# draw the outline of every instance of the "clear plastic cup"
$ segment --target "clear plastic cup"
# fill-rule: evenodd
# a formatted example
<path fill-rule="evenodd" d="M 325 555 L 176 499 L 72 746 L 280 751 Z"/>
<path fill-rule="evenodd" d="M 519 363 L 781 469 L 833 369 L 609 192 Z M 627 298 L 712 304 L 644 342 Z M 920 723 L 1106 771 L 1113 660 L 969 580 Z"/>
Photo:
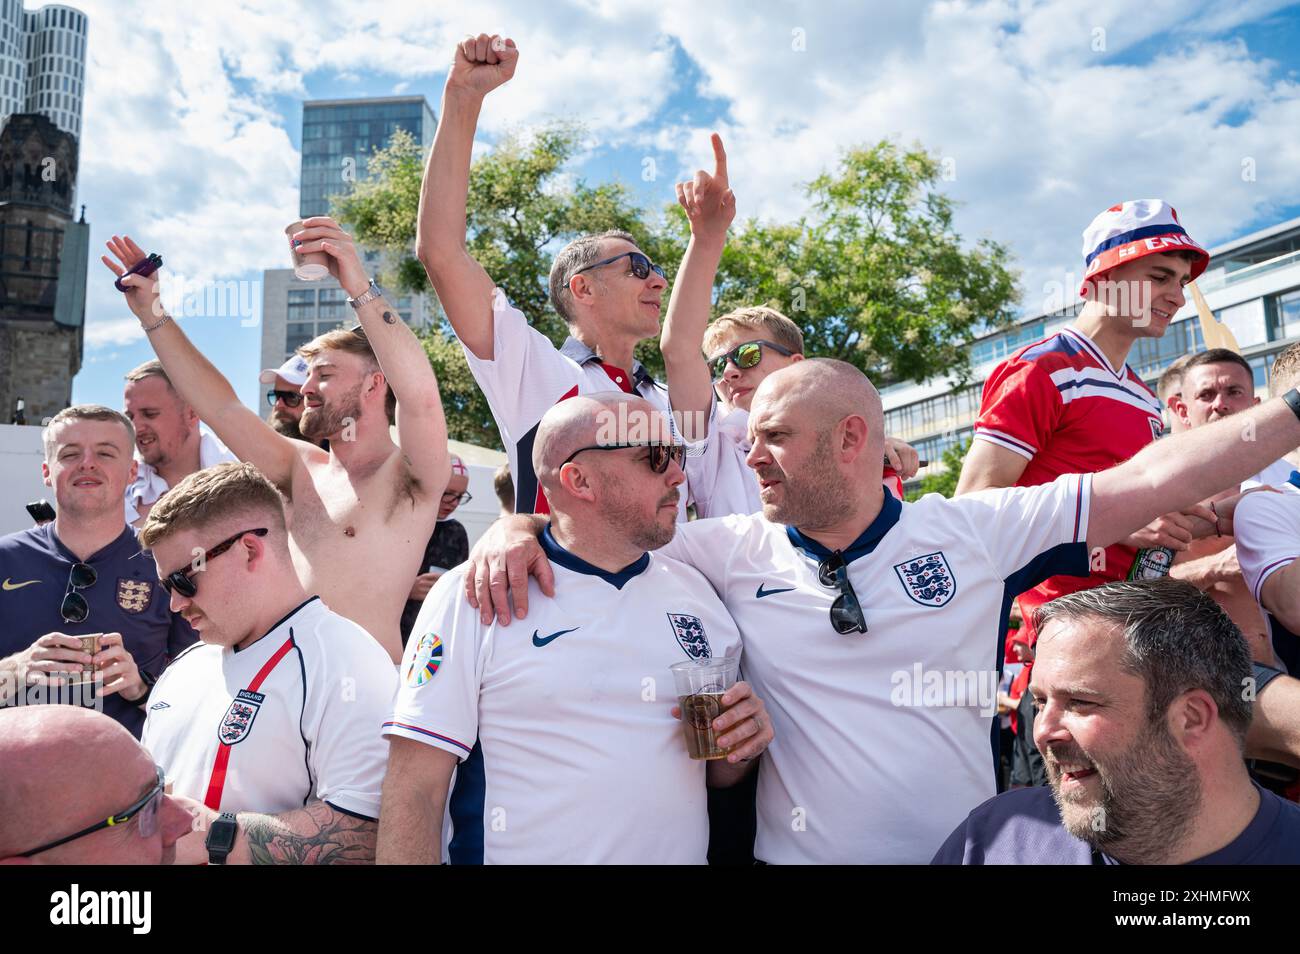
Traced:
<path fill-rule="evenodd" d="M 711 760 L 724 758 L 728 752 L 718 745 L 712 723 L 724 710 L 721 700 L 725 692 L 736 683 L 738 672 L 738 656 L 684 661 L 671 666 L 682 717 L 683 732 L 689 757 L 696 760 Z"/>

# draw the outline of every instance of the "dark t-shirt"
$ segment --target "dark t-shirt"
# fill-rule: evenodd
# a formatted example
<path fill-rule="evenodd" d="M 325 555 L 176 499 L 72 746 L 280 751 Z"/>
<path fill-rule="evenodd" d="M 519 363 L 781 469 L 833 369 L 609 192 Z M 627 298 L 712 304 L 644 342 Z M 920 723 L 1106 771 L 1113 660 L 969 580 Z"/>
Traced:
<path fill-rule="evenodd" d="M 0 537 L 0 545 L 0 659 L 22 651 L 46 633 L 59 632 L 74 636 L 118 632 L 139 670 L 157 677 L 168 661 L 198 638 L 181 616 L 171 613 L 167 593 L 159 584 L 152 556 L 140 548 L 134 528 L 125 525 L 121 535 L 85 561 L 96 571 L 96 583 L 78 591 L 90 608 L 83 623 L 65 623 L 60 612 L 73 564 L 79 561 L 56 536 L 53 523 Z M 103 711 L 139 737 L 145 716 L 139 707 L 113 693 L 102 700 Z M 46 691 L 43 701 L 60 701 Z"/>
<path fill-rule="evenodd" d="M 452 518 L 437 523 L 425 551 L 419 572 L 426 573 L 431 565 L 449 570 L 466 561 L 469 555 L 468 535 L 463 525 Z M 404 645 L 408 640 L 423 601 L 407 600 L 401 619 L 401 632 Z"/>
<path fill-rule="evenodd" d="M 1005 793 L 983 803 L 950 835 L 933 859 L 931 864 L 974 865 L 1001 864 L 1034 865 L 1087 865 L 1095 863 L 1091 847 L 1065 830 L 1050 788 L 1028 788 Z M 1196 860 L 1192 864 L 1238 865 L 1243 864 L 1300 864 L 1300 806 L 1287 801 L 1256 785 L 1261 804 L 1253 820 L 1233 842 L 1216 852 Z M 1099 863 L 1120 864 L 1115 859 L 1099 853 Z"/>

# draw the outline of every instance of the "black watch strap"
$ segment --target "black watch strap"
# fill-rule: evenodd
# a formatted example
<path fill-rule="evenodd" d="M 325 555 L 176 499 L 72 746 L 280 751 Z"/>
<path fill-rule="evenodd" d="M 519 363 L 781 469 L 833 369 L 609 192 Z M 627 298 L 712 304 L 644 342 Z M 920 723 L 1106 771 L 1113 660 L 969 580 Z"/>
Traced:
<path fill-rule="evenodd" d="M 137 699 L 132 701 L 132 704 L 141 707 L 146 705 L 157 682 L 157 677 L 144 670 L 139 670 L 139 675 L 141 680 L 145 687 L 145 691 L 143 695 Z"/>
<path fill-rule="evenodd" d="M 205 846 L 208 852 L 208 861 L 210 865 L 224 865 L 228 856 L 233 849 L 237 831 L 237 822 L 236 815 L 231 812 L 222 812 L 216 821 L 212 823 L 205 841 Z"/>
<path fill-rule="evenodd" d="M 1300 419 L 1300 392 L 1295 387 L 1286 392 L 1281 396 L 1282 400 L 1287 404 L 1298 419 Z"/>

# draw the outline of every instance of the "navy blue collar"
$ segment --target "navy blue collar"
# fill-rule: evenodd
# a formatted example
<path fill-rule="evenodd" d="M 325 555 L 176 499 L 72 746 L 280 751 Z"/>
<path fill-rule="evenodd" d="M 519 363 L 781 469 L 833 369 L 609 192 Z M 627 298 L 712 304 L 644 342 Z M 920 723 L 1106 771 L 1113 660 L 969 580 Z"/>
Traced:
<path fill-rule="evenodd" d="M 580 558 L 557 543 L 552 535 L 549 524 L 543 531 L 539 541 L 548 558 L 553 562 L 578 573 L 600 577 L 618 589 L 645 570 L 649 566 L 650 558 L 649 553 L 644 553 L 637 560 L 615 573 L 608 572 Z"/>
<path fill-rule="evenodd" d="M 1287 482 L 1300 489 L 1300 471 L 1293 470 L 1287 480 Z"/>
<path fill-rule="evenodd" d="M 71 563 L 85 562 L 89 564 L 98 562 L 114 554 L 118 548 L 135 544 L 137 539 L 135 528 L 124 523 L 123 530 L 116 538 L 83 561 L 68 549 L 55 531 L 55 522 L 51 521 L 37 530 L 44 535 L 50 550 L 55 554 Z"/>
<path fill-rule="evenodd" d="M 560 353 L 582 366 L 592 362 L 603 363 L 599 355 L 585 344 L 575 337 L 569 336 L 560 349 Z M 641 363 L 634 358 L 630 372 L 633 388 L 637 390 L 643 383 L 654 387 L 658 384 Z"/>
<path fill-rule="evenodd" d="M 881 510 L 875 519 L 851 545 L 842 552 L 846 563 L 871 553 L 898 521 L 901 515 L 902 505 L 900 501 L 888 492 L 884 490 Z M 821 561 L 833 555 L 833 551 L 793 527 L 787 526 L 787 534 L 792 545 Z"/>

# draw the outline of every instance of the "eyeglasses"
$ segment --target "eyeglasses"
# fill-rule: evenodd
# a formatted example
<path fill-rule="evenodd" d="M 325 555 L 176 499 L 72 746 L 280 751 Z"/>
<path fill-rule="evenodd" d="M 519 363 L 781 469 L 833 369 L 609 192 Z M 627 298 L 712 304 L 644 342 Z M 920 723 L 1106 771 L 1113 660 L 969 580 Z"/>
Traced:
<path fill-rule="evenodd" d="M 452 492 L 444 492 L 442 495 L 442 504 L 456 503 L 458 506 L 472 500 L 472 494 L 465 492 L 456 493 Z"/>
<path fill-rule="evenodd" d="M 570 277 L 592 269 L 613 263 L 625 257 L 629 258 L 632 275 L 644 281 L 652 271 L 662 278 L 666 278 L 664 268 L 652 262 L 642 252 L 630 251 L 594 263 L 577 270 Z"/>
<path fill-rule="evenodd" d="M 840 550 L 820 562 L 818 568 L 818 577 L 821 584 L 829 588 L 838 587 L 840 594 L 833 602 L 830 609 L 830 621 L 837 634 L 846 635 L 856 632 L 865 634 L 868 630 L 864 614 L 857 596 L 848 578 L 847 565 Z"/>
<path fill-rule="evenodd" d="M 138 815 L 140 819 L 138 827 L 140 838 L 151 838 L 159 829 L 159 811 L 164 794 L 165 781 L 162 769 L 155 764 L 156 776 L 156 783 L 144 797 L 123 811 L 112 815 L 102 821 L 79 832 L 46 844 L 18 855 L 18 857 L 30 857 L 39 853 L 62 845 L 108 827 L 115 827 L 125 824 Z"/>
<path fill-rule="evenodd" d="M 192 568 L 178 570 L 168 574 L 160 581 L 169 594 L 174 591 L 187 598 L 193 598 L 197 592 L 197 584 L 192 578 L 191 574 L 196 571 Z M 269 531 L 266 527 L 241 532 L 203 552 L 196 561 L 200 566 L 229 549 L 245 535 L 251 533 L 260 537 L 266 535 Z"/>
<path fill-rule="evenodd" d="M 278 401 L 282 401 L 287 407 L 296 408 L 302 403 L 303 397 L 300 392 L 276 390 L 271 390 L 265 395 L 269 406 L 274 407 Z"/>
<path fill-rule="evenodd" d="M 667 443 L 636 442 L 588 446 L 575 451 L 563 462 L 561 466 L 570 462 L 580 453 L 590 450 L 598 450 L 602 451 L 645 447 L 649 449 L 649 467 L 655 474 L 662 474 L 666 472 L 670 461 L 676 461 L 679 467 L 683 466 L 686 455 L 685 445 L 680 443 Z"/>
<path fill-rule="evenodd" d="M 97 582 L 97 574 L 93 567 L 85 563 L 77 562 L 72 565 L 67 586 L 61 608 L 61 613 L 64 623 L 80 623 L 85 621 L 89 614 L 89 607 L 86 599 L 76 590 L 88 588 Z"/>
<path fill-rule="evenodd" d="M 743 370 L 755 367 L 762 361 L 762 348 L 767 347 L 786 357 L 794 354 L 791 350 L 773 342 L 765 340 L 757 340 L 741 344 L 729 351 L 708 360 L 715 382 L 724 376 L 728 361 Z"/>

